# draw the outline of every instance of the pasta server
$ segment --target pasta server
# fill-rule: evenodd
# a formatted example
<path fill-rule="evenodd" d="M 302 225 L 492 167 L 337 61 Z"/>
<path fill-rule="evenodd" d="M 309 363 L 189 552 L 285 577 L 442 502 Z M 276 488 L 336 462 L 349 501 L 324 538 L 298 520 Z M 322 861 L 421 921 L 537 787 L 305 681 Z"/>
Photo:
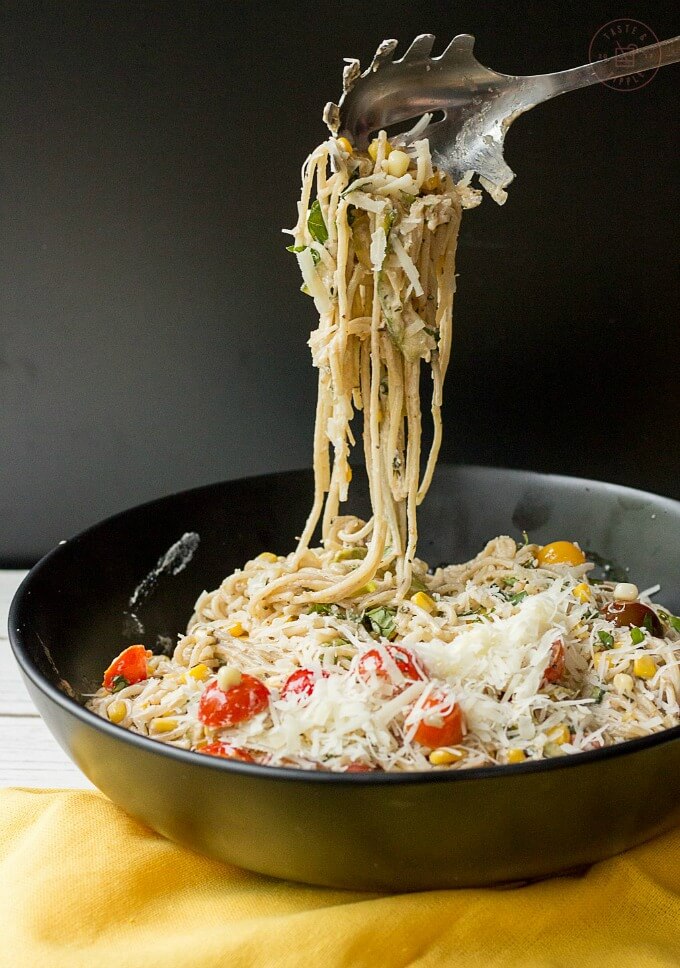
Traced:
<path fill-rule="evenodd" d="M 504 139 L 512 123 L 517 117 L 540 103 L 570 90 L 648 70 L 680 60 L 680 36 L 628 52 L 625 57 L 615 56 L 556 73 L 527 76 L 504 75 L 481 65 L 473 55 L 474 37 L 469 34 L 458 34 L 439 57 L 430 57 L 435 37 L 429 33 L 417 36 L 400 60 L 393 60 L 398 41 L 386 39 L 379 47 L 368 69 L 362 73 L 358 60 L 348 60 L 343 73 L 343 94 L 338 105 L 329 103 L 323 116 L 334 134 L 345 136 L 357 147 L 366 148 L 370 136 L 376 131 L 417 118 L 422 119 L 409 133 L 392 138 L 393 143 L 404 144 L 421 136 L 429 139 L 433 161 L 458 181 L 469 171 L 477 172 L 482 183 L 500 203 L 506 199 L 504 189 L 515 175 L 503 158 Z M 432 120 L 433 112 L 444 112 L 443 120 Z"/>

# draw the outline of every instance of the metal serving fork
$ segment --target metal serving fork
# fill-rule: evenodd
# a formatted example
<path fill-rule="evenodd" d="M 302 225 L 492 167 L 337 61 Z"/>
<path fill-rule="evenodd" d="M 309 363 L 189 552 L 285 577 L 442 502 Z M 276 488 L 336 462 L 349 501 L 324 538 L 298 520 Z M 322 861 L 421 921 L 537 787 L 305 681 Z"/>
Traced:
<path fill-rule="evenodd" d="M 361 74 L 359 61 L 349 60 L 343 72 L 343 94 L 338 104 L 327 105 L 324 117 L 333 132 L 348 137 L 358 148 L 365 148 L 370 135 L 378 130 L 435 112 L 444 112 L 444 118 L 421 127 L 419 136 L 428 137 L 434 162 L 458 180 L 470 169 L 501 191 L 495 195 L 499 201 L 505 200 L 503 190 L 515 176 L 502 156 L 505 136 L 515 118 L 540 103 L 570 90 L 648 70 L 680 60 L 680 36 L 626 53 L 626 57 L 615 56 L 568 70 L 545 75 L 519 76 L 500 74 L 481 65 L 473 54 L 474 36 L 467 34 L 457 35 L 439 58 L 430 56 L 435 37 L 428 33 L 416 38 L 400 60 L 392 60 L 398 41 L 388 39 L 380 45 L 368 69 Z M 399 143 L 400 135 L 392 141 Z"/>

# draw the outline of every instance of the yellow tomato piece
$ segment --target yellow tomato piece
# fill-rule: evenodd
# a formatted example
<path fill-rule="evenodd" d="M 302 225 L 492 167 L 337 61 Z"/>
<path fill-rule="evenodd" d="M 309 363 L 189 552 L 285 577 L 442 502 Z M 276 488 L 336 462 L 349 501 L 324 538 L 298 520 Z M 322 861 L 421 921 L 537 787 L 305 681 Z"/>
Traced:
<path fill-rule="evenodd" d="M 575 545 L 571 542 L 559 540 L 548 544 L 542 547 L 538 552 L 536 556 L 540 566 L 546 565 L 559 564 L 579 565 L 585 563 L 586 559 L 582 551 Z"/>

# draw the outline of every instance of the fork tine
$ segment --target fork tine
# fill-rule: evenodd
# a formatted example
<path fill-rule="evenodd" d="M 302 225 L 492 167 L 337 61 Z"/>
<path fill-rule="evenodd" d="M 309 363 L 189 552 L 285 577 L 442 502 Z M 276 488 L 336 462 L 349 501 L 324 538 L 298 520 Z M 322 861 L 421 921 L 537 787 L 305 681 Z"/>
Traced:
<path fill-rule="evenodd" d="M 475 41 L 474 35 L 463 33 L 455 36 L 438 59 L 441 61 L 456 57 L 457 54 L 464 52 L 472 54 Z"/>
<path fill-rule="evenodd" d="M 375 71 L 383 64 L 392 62 L 394 52 L 398 44 L 396 39 L 384 40 L 377 49 L 369 68 L 369 70 Z"/>
<path fill-rule="evenodd" d="M 407 50 L 404 55 L 398 63 L 403 63 L 423 59 L 430 55 L 435 39 L 434 35 L 430 34 L 421 34 L 416 37 Z"/>

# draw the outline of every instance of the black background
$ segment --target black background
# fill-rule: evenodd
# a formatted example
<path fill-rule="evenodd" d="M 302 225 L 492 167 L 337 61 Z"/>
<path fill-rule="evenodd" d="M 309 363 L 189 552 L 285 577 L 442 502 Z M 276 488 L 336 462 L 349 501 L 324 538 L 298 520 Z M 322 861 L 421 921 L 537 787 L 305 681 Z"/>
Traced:
<path fill-rule="evenodd" d="M 94 2 L 6 3 L 2 7 L 0 114 L 0 565 L 22 564 L 104 515 L 164 493 L 228 477 L 310 464 L 315 380 L 305 341 L 314 322 L 313 303 L 298 292 L 298 273 L 279 230 L 294 223 L 301 162 L 325 134 L 320 118 L 324 102 L 339 95 L 342 56 L 369 58 L 380 39 L 434 32 L 443 43 L 460 31 L 475 33 L 479 61 L 506 73 L 535 73 L 584 64 L 593 32 L 613 17 L 638 17 L 663 38 L 679 33 L 669 4 L 604 2 L 353 2 Z M 677 68 L 665 68 L 643 89 L 622 93 L 599 85 L 547 103 L 516 122 L 507 140 L 506 157 L 517 174 L 504 209 L 488 199 L 465 219 L 459 253 L 454 354 L 446 391 L 444 459 L 515 466 L 608 479 L 680 497 L 677 283 Z"/>

